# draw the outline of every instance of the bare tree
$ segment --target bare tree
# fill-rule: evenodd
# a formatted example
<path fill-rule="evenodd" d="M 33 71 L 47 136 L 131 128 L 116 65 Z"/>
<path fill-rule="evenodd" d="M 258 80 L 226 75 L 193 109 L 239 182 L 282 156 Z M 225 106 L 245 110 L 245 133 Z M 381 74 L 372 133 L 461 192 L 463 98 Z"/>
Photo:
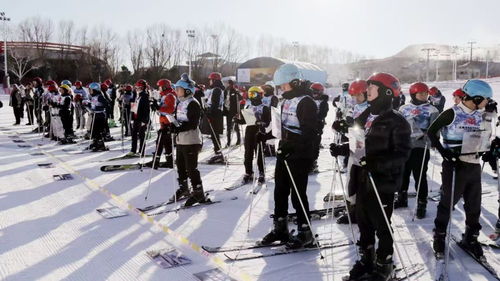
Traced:
<path fill-rule="evenodd" d="M 34 68 L 32 64 L 32 57 L 27 53 L 30 51 L 21 51 L 24 49 L 17 49 L 11 48 L 9 54 L 9 62 L 10 70 L 17 78 L 21 82 L 24 76 L 30 72 Z"/>
<path fill-rule="evenodd" d="M 108 66 L 111 75 L 113 76 L 118 69 L 119 65 L 119 51 L 117 42 L 119 38 L 118 38 L 117 34 L 107 27 L 101 25 L 93 28 L 91 37 L 92 39 L 89 43 L 90 50 L 90 54 L 97 58 L 105 63 L 105 65 L 96 65 L 99 78 L 101 78 L 100 76 L 106 72 L 101 68 Z"/>
<path fill-rule="evenodd" d="M 54 30 L 53 23 L 51 19 L 43 19 L 40 17 L 31 17 L 19 23 L 18 27 L 19 33 L 19 37 L 21 41 L 30 42 L 35 42 L 37 51 L 39 56 L 42 60 L 45 60 L 45 54 L 46 44 L 51 40 Z"/>
<path fill-rule="evenodd" d="M 129 31 L 127 34 L 127 38 L 129 50 L 131 65 L 132 63 L 132 69 L 134 73 L 137 72 L 144 67 L 144 53 L 143 40 L 142 31 L 136 30 L 133 32 Z"/>

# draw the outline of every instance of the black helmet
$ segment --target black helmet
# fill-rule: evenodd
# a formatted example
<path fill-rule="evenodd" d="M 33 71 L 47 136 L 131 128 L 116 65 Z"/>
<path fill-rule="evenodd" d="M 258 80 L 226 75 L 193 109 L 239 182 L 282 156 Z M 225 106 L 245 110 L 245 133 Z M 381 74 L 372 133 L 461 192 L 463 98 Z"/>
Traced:
<path fill-rule="evenodd" d="M 344 91 L 348 91 L 350 84 L 348 83 L 343 83 L 342 86 L 342 90 Z"/>

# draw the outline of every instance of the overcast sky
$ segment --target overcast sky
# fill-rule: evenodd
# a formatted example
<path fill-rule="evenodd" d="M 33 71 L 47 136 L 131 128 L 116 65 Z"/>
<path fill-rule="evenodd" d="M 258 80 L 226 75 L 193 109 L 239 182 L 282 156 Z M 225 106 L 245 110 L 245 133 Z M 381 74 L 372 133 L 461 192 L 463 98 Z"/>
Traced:
<path fill-rule="evenodd" d="M 60 19 L 73 19 L 77 25 L 87 25 L 106 24 L 123 36 L 129 30 L 161 22 L 180 28 L 194 27 L 223 22 L 242 33 L 255 38 L 261 34 L 270 34 L 301 43 L 325 45 L 379 58 L 392 55 L 408 45 L 418 43 L 437 43 L 461 45 L 465 46 L 467 41 L 474 40 L 480 45 L 500 44 L 500 0 L 494 0 L 393 0 L 216 0 L 89 0 L 2 0 L 0 11 L 4 11 L 16 23 L 25 18 L 38 15 L 51 18 L 56 22 Z"/>

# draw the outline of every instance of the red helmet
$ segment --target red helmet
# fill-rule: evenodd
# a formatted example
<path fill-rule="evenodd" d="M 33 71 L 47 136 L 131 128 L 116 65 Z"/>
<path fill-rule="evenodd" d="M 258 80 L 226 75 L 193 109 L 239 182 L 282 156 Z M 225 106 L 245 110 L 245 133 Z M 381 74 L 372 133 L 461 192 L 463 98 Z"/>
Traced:
<path fill-rule="evenodd" d="M 349 87 L 348 90 L 349 94 L 352 95 L 357 95 L 366 93 L 368 85 L 366 81 L 364 80 L 357 80 L 353 82 L 352 82 Z"/>
<path fill-rule="evenodd" d="M 33 81 L 38 83 L 40 85 L 44 84 L 43 83 L 42 79 L 39 77 L 35 77 L 33 80 Z"/>
<path fill-rule="evenodd" d="M 143 87 L 145 90 L 147 87 L 147 82 L 143 79 L 141 79 L 139 80 L 135 83 L 136 88 L 137 87 Z"/>
<path fill-rule="evenodd" d="M 58 84 L 56 82 L 52 80 L 48 80 L 45 85 L 48 86 L 52 85 L 56 86 Z"/>
<path fill-rule="evenodd" d="M 160 87 L 164 87 L 168 89 L 172 88 L 171 83 L 171 81 L 167 79 L 161 79 L 157 82 L 157 86 Z"/>
<path fill-rule="evenodd" d="M 125 90 L 128 91 L 132 91 L 133 89 L 131 85 L 127 84 L 125 87 Z"/>
<path fill-rule="evenodd" d="M 432 96 L 436 95 L 439 91 L 437 87 L 432 87 L 431 89 L 430 87 L 429 94 Z"/>
<path fill-rule="evenodd" d="M 107 84 L 105 83 L 101 83 L 100 88 L 101 86 L 101 91 L 106 92 L 108 89 L 109 88 Z"/>
<path fill-rule="evenodd" d="M 396 97 L 400 95 L 401 91 L 400 82 L 396 77 L 391 74 L 385 73 L 375 73 L 368 78 L 367 81 L 368 84 L 372 84 L 376 85 L 380 87 L 383 87 L 389 90 L 391 94 L 392 94 Z M 386 93 L 389 94 L 389 92 Z"/>
<path fill-rule="evenodd" d="M 324 92 L 325 88 L 321 83 L 315 82 L 317 83 L 313 83 L 310 87 L 313 91 L 314 92 L 323 94 L 322 93 Z"/>
<path fill-rule="evenodd" d="M 75 87 L 82 87 L 82 82 L 81 81 L 77 81 L 74 83 Z"/>
<path fill-rule="evenodd" d="M 460 88 L 458 89 L 457 89 L 453 92 L 453 96 L 461 97 L 462 98 L 466 96 L 466 93 Z"/>
<path fill-rule="evenodd" d="M 55 84 L 51 84 L 49 85 L 48 86 L 48 91 L 51 92 L 57 91 L 57 86 Z"/>
<path fill-rule="evenodd" d="M 409 91 L 410 94 L 415 94 L 424 92 L 425 93 L 429 93 L 429 88 L 425 83 L 421 82 L 415 82 L 410 86 Z"/>
<path fill-rule="evenodd" d="M 105 83 L 108 87 L 112 84 L 112 80 L 110 79 L 108 79 L 104 81 L 104 85 Z"/>
<path fill-rule="evenodd" d="M 207 77 L 211 80 L 222 80 L 222 76 L 221 73 L 217 72 L 213 72 Z"/>

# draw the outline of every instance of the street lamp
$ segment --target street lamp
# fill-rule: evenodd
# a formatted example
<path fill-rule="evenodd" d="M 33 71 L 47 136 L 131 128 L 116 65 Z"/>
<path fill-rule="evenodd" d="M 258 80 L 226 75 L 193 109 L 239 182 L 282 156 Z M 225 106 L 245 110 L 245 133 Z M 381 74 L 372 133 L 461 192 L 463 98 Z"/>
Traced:
<path fill-rule="evenodd" d="M 0 21 L 1 19 L 4 23 L 4 80 L 5 82 L 4 87 L 5 89 L 9 88 L 9 80 L 7 64 L 7 27 L 6 22 L 11 20 L 11 19 L 6 17 L 4 12 L 0 12 Z"/>
<path fill-rule="evenodd" d="M 195 36 L 195 30 L 186 30 L 186 33 L 188 37 L 189 45 L 188 63 L 189 71 L 188 69 L 188 74 L 191 79 L 192 65 L 191 59 L 192 53 L 191 55 L 192 49 L 192 40 L 194 40 Z"/>
<path fill-rule="evenodd" d="M 215 34 L 212 34 L 211 36 L 213 40 L 214 44 L 214 52 L 213 50 L 215 57 L 214 55 L 213 66 L 213 71 L 217 71 L 218 65 L 218 56 L 219 40 L 219 36 Z"/>
<path fill-rule="evenodd" d="M 292 43 L 294 50 L 294 61 L 298 60 L 297 59 L 297 55 L 298 51 L 299 43 L 298 41 L 293 41 Z"/>

